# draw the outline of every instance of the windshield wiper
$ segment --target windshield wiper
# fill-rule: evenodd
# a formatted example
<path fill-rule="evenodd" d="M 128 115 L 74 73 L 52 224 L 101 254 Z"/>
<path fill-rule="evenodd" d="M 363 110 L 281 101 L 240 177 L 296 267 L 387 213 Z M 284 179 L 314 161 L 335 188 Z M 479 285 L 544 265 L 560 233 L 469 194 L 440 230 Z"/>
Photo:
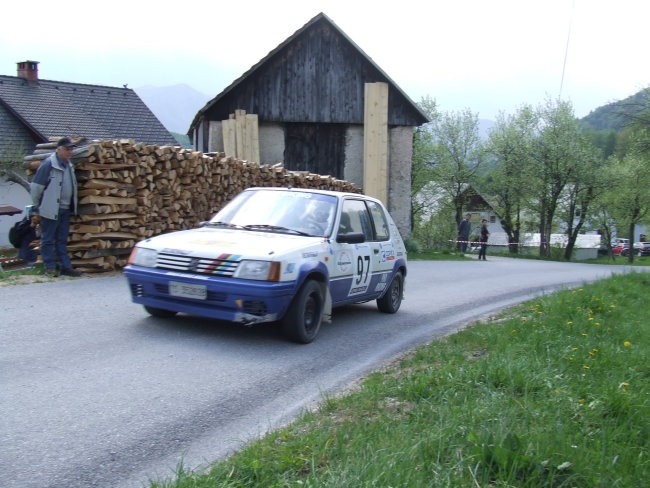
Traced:
<path fill-rule="evenodd" d="M 213 227 L 218 227 L 237 228 L 242 228 L 242 227 L 236 224 L 229 223 L 229 222 L 218 221 L 216 222 L 208 222 L 204 225 L 206 226 Z"/>
<path fill-rule="evenodd" d="M 310 236 L 312 235 L 301 231 L 280 226 L 271 225 L 265 224 L 249 224 L 242 227 L 247 230 L 264 230 L 291 233 L 303 236 Z"/>

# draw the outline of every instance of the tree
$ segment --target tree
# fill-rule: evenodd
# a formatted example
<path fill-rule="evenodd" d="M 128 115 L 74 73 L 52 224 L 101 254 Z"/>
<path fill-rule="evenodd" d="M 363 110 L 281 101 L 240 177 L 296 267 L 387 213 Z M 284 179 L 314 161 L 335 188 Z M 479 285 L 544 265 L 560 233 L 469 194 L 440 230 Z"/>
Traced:
<path fill-rule="evenodd" d="M 598 225 L 598 232 L 601 237 L 601 248 L 604 241 L 607 252 L 607 255 L 613 258 L 612 248 L 611 244 L 616 226 L 616 220 L 611 211 L 611 207 L 608 203 L 607 198 L 610 189 L 606 189 L 605 193 L 596 200 L 592 208 L 592 215 L 596 224 Z M 604 171 L 605 176 L 608 172 Z"/>
<path fill-rule="evenodd" d="M 621 159 L 614 157 L 610 158 L 610 182 L 616 182 L 612 186 L 607 199 L 620 228 L 625 229 L 630 243 L 630 251 L 627 258 L 632 263 L 634 258 L 633 246 L 635 225 L 642 223 L 650 216 L 650 173 L 648 169 L 648 158 L 642 153 L 643 143 L 635 151 L 631 151 Z M 641 143 L 645 140 L 641 137 Z"/>
<path fill-rule="evenodd" d="M 22 168 L 22 161 L 26 151 L 21 147 L 14 148 L 11 148 L 0 160 L 0 176 L 4 177 L 7 181 L 16 183 L 20 185 L 28 192 L 30 192 L 30 184 L 26 177 Z"/>
<path fill-rule="evenodd" d="M 569 102 L 548 100 L 545 106 L 539 108 L 539 136 L 535 138 L 533 154 L 535 169 L 538 178 L 533 182 L 539 219 L 540 247 L 540 256 L 550 257 L 550 238 L 552 233 L 555 215 L 560 199 L 568 184 L 575 181 L 578 176 L 580 159 L 583 154 L 583 141 L 578 123 L 574 116 L 572 107 Z"/>
<path fill-rule="evenodd" d="M 538 118 L 530 106 L 522 106 L 514 116 L 498 115 L 496 126 L 490 134 L 487 151 L 494 159 L 496 164 L 494 169 L 490 171 L 486 177 L 483 190 L 494 196 L 492 203 L 495 214 L 499 217 L 502 226 L 507 235 L 510 252 L 516 253 L 520 242 L 521 220 L 521 212 L 529 197 L 526 183 L 530 176 L 532 160 L 531 156 L 534 133 Z"/>
<path fill-rule="evenodd" d="M 433 135 L 430 129 L 430 123 L 417 129 L 414 135 L 411 180 L 411 228 L 416 229 L 417 225 L 426 209 L 432 206 L 432 202 L 430 197 L 425 190 L 426 185 L 433 179 L 432 169 L 434 164 L 434 147 L 435 145 Z M 437 108 L 435 100 L 425 96 L 421 101 L 419 105 L 422 110 L 428 117 L 432 121 L 436 120 L 438 116 Z"/>
<path fill-rule="evenodd" d="M 590 143 L 586 137 L 579 137 L 577 149 L 578 152 L 575 169 L 569 178 L 562 204 L 560 213 L 562 217 L 567 236 L 567 243 L 564 250 L 564 259 L 570 261 L 577 238 L 590 216 L 591 205 L 608 189 L 609 182 L 604 171 L 605 161 L 601 155 L 602 153 Z"/>
<path fill-rule="evenodd" d="M 451 112 L 443 113 L 432 122 L 432 134 L 434 141 L 432 157 L 433 158 L 432 177 L 445 197 L 453 203 L 455 211 L 455 219 L 458 224 L 462 218 L 465 203 L 463 195 L 467 185 L 475 182 L 478 170 L 483 160 L 483 146 L 479 135 L 478 116 L 467 109 L 460 112 Z"/>

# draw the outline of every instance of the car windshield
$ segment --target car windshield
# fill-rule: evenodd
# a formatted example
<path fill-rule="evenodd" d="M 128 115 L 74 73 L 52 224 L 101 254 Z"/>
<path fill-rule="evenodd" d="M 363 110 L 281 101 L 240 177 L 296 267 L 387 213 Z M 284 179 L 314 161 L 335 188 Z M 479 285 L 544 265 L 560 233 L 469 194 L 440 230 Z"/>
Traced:
<path fill-rule="evenodd" d="M 209 225 L 214 226 L 240 228 L 257 231 L 289 233 L 304 235 L 324 237 L 330 237 L 335 213 L 337 200 L 334 196 L 297 190 L 253 190 L 242 192 L 211 219 Z"/>

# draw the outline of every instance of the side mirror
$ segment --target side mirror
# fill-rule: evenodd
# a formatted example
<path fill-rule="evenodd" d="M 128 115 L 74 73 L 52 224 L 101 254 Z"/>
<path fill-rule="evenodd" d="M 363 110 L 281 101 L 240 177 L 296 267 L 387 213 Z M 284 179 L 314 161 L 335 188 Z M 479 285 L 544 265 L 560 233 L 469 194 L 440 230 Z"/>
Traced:
<path fill-rule="evenodd" d="M 365 242 L 365 237 L 363 233 L 359 232 L 352 232 L 346 233 L 338 234 L 336 238 L 336 242 L 341 243 L 345 243 L 352 244 L 361 243 Z"/>

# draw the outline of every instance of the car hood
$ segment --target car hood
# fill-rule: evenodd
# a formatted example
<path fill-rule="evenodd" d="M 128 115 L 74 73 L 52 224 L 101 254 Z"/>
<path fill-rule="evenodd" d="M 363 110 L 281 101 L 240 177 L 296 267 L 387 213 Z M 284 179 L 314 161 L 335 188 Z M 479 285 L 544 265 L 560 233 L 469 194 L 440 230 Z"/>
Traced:
<path fill-rule="evenodd" d="M 313 237 L 301 236 L 279 233 L 226 229 L 220 229 L 201 228 L 185 231 L 175 232 L 154 237 L 140 242 L 138 246 L 176 254 L 200 257 L 218 257 L 224 253 L 238 255 L 242 257 L 263 259 L 276 258 L 299 249 L 304 249 L 325 241 L 323 237 Z"/>

